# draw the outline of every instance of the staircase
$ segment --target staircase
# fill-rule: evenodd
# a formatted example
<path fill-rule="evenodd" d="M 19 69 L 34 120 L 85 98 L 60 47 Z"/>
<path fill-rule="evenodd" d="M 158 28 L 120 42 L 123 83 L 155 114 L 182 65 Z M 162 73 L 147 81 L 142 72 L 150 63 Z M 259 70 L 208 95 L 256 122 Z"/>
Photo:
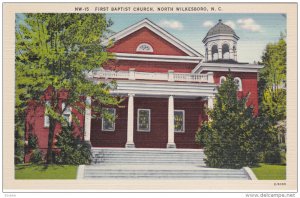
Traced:
<path fill-rule="evenodd" d="M 195 164 L 205 166 L 205 164 L 203 160 L 204 156 L 203 150 L 197 149 L 126 149 L 122 148 L 104 149 L 92 148 L 93 159 L 92 164 L 152 164 Z"/>
<path fill-rule="evenodd" d="M 197 149 L 136 149 L 114 148 L 92 148 L 93 160 L 91 165 L 83 166 L 81 168 L 82 170 L 78 174 L 78 178 L 89 179 L 102 179 L 100 178 L 109 179 L 191 179 L 218 180 L 222 179 L 227 180 L 246 180 L 250 179 L 244 169 L 219 169 L 206 167 L 203 159 L 204 155 L 203 150 Z"/>

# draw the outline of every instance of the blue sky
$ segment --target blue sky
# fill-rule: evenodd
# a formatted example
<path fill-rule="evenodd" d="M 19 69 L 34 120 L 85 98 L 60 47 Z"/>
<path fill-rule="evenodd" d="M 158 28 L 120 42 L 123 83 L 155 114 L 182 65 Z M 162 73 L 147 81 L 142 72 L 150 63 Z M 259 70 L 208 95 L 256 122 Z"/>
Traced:
<path fill-rule="evenodd" d="M 286 17 L 282 14 L 229 14 L 135 14 L 129 13 L 131 14 L 107 14 L 107 17 L 112 19 L 114 23 L 110 30 L 117 32 L 145 18 L 149 19 L 169 32 L 173 35 L 204 55 L 204 47 L 202 40 L 205 36 L 208 30 L 221 19 L 226 24 L 232 27 L 240 39 L 237 46 L 238 54 L 238 62 L 245 62 L 254 63 L 252 62 L 261 60 L 262 53 L 266 45 L 271 42 L 275 42 L 280 38 L 280 33 L 286 31 Z"/>

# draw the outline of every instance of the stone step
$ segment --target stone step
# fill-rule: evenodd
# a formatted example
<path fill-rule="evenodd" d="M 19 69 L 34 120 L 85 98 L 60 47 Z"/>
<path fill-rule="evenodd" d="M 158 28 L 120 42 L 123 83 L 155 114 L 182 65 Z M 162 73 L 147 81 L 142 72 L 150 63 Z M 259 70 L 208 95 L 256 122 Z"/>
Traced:
<path fill-rule="evenodd" d="M 170 174 L 175 175 L 175 174 L 180 175 L 244 175 L 244 172 L 242 171 L 211 171 L 207 170 L 197 171 L 177 170 L 132 170 L 85 170 L 85 175 L 94 174 L 121 174 L 119 175 L 126 174 L 147 174 L 147 175 L 151 174 L 156 175 L 166 175 Z"/>

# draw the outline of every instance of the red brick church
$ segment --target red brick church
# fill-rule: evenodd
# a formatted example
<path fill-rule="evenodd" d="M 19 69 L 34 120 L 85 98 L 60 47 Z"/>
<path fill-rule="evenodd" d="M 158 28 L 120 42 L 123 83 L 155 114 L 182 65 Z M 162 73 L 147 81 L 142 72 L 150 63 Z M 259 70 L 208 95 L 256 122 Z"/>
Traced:
<path fill-rule="evenodd" d="M 75 129 L 78 133 L 83 132 L 85 141 L 89 141 L 92 147 L 154 148 L 201 148 L 195 141 L 195 134 L 203 120 L 207 120 L 205 108 L 213 108 L 213 101 L 219 85 L 225 80 L 229 70 L 238 85 L 238 94 L 250 94 L 248 105 L 253 105 L 256 114 L 258 110 L 257 79 L 258 71 L 263 66 L 253 64 L 241 63 L 237 61 L 237 43 L 239 39 L 233 29 L 226 25 L 220 20 L 215 26 L 210 29 L 203 39 L 205 50 L 205 57 L 201 54 L 148 19 L 145 19 L 111 36 L 103 45 L 107 45 L 110 41 L 114 41 L 114 45 L 107 50 L 115 54 L 114 60 L 109 64 L 88 74 L 87 78 L 96 82 L 115 79 L 117 83 L 117 89 L 111 90 L 111 94 L 126 97 L 122 104 L 123 108 L 108 108 L 104 110 L 117 117 L 114 122 L 104 119 L 92 119 L 91 110 L 87 108 L 83 116 L 70 107 L 63 115 L 73 124 L 72 116 L 77 116 L 81 122 Z M 49 122 L 48 117 L 44 114 L 45 108 L 41 106 L 34 114 L 29 108 L 26 119 L 26 138 L 29 133 L 33 133 L 38 137 L 40 149 L 47 149 Z M 86 97 L 88 103 L 90 97 Z"/>

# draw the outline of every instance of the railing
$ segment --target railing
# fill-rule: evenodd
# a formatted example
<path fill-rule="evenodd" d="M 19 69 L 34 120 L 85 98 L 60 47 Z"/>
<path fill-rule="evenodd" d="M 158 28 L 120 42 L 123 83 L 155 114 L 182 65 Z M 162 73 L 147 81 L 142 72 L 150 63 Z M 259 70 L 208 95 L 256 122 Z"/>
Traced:
<path fill-rule="evenodd" d="M 189 82 L 200 82 L 213 83 L 213 73 L 211 72 L 206 73 L 208 74 L 203 74 L 181 73 L 174 73 L 174 71 L 169 69 L 168 73 L 143 72 L 137 72 L 133 69 L 128 70 L 130 71 L 122 71 L 100 70 L 94 70 L 91 75 L 90 73 L 89 75 L 95 78 L 114 79 L 119 79 L 140 80 L 153 80 L 168 81 Z"/>

